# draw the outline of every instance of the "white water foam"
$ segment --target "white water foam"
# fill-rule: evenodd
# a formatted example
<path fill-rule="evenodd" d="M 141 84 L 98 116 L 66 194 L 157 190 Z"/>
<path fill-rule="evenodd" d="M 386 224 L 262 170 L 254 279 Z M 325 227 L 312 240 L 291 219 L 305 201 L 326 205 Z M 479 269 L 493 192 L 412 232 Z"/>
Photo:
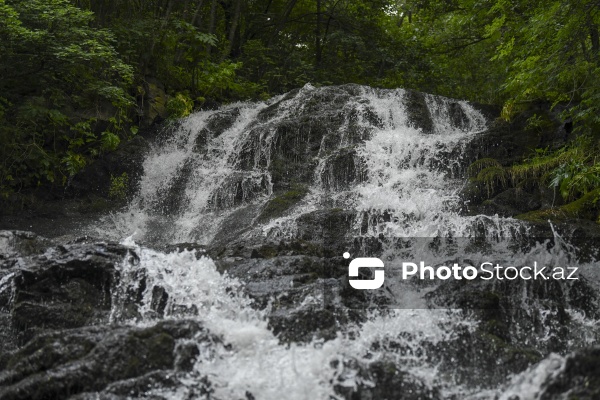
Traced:
<path fill-rule="evenodd" d="M 197 343 L 201 354 L 192 373 L 175 392 L 168 393 L 170 398 L 178 398 L 197 383 L 199 377 L 207 376 L 213 386 L 215 398 L 243 398 L 248 391 L 257 399 L 321 399 L 336 398 L 334 384 L 353 387 L 361 383 L 360 378 L 340 367 L 345 360 L 353 359 L 369 362 L 380 360 L 391 360 L 405 366 L 405 370 L 433 385 L 439 384 L 435 366 L 427 366 L 423 342 L 435 344 L 452 339 L 453 332 L 463 328 L 474 329 L 477 323 L 461 318 L 460 313 L 437 310 L 396 310 L 385 316 L 374 315 L 360 327 L 349 328 L 351 332 L 339 333 L 338 338 L 325 342 L 318 340 L 305 344 L 282 344 L 267 327 L 265 312 L 252 309 L 250 300 L 242 294 L 240 282 L 218 272 L 213 261 L 205 257 L 197 259 L 196 254 L 188 251 L 166 254 L 138 246 L 130 237 L 123 242 L 141 258 L 136 265 L 126 262 L 121 265 L 122 287 L 139 285 L 142 275 L 146 286 L 139 308 L 141 319 L 134 322 L 142 326 L 154 323 L 156 317 L 151 308 L 153 287 L 158 286 L 166 290 L 169 295 L 164 318 L 195 318 L 212 333 L 219 335 L 227 346 L 211 345 L 208 350 L 202 342 Z M 393 340 L 414 350 L 410 354 L 402 355 L 373 351 L 373 344 Z M 125 294 L 125 290 L 115 292 L 113 318 L 118 318 Z M 156 389 L 165 395 L 164 389 Z"/>

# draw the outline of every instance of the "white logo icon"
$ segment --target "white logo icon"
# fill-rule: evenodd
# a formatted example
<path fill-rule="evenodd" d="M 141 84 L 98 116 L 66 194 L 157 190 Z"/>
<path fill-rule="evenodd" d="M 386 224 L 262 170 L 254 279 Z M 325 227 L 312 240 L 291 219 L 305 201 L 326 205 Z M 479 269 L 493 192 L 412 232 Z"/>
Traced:
<path fill-rule="evenodd" d="M 351 261 L 349 267 L 349 277 L 359 277 L 359 268 L 384 268 L 384 262 L 378 258 L 367 257 L 369 258 L 357 258 Z M 350 279 L 349 282 L 353 288 L 361 290 L 371 290 L 380 288 L 384 282 L 384 270 L 380 269 L 374 270 L 374 278 L 367 280 L 360 280 Z M 346 252 L 342 255 L 346 259 L 350 259 L 350 254 Z"/>

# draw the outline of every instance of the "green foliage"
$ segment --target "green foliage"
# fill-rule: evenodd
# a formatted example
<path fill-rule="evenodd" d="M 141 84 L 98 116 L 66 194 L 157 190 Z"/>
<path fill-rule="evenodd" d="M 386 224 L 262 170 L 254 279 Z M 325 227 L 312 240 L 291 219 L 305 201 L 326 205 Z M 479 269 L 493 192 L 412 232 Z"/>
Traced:
<path fill-rule="evenodd" d="M 572 118 L 575 128 L 591 137 L 600 132 L 600 3 L 590 0 L 452 0 L 405 0 L 401 2 L 385 0 L 255 0 L 204 1 L 200 0 L 108 0 L 0 0 L 0 192 L 5 193 L 47 184 L 61 185 L 103 153 L 111 151 L 138 132 L 133 120 L 146 105 L 143 86 L 152 79 L 164 85 L 167 111 L 173 119 L 187 115 L 195 108 L 212 107 L 225 102 L 269 97 L 311 83 L 316 85 L 354 83 L 393 88 L 402 87 L 503 106 L 501 118 L 509 122 L 528 102 L 542 100 L 561 108 L 564 117 Z M 508 169 L 482 161 L 471 169 L 471 178 L 482 182 L 485 188 L 530 180 L 541 180 L 574 198 L 592 190 L 596 181 L 596 160 L 582 157 L 576 145 L 556 151 L 543 151 Z M 536 114 L 528 120 L 528 134 L 540 134 L 549 128 L 548 121 Z"/>
<path fill-rule="evenodd" d="M 133 69 L 122 61 L 113 46 L 114 37 L 108 30 L 92 28 L 94 15 L 75 6 L 68 0 L 34 0 L 28 1 L 0 0 L 0 68 L 3 77 L 0 83 L 0 91 L 3 97 L 0 102 L 0 188 L 4 193 L 49 183 L 65 184 L 68 177 L 76 173 L 103 150 L 112 150 L 118 145 L 119 137 L 124 136 L 128 110 L 134 104 L 126 89 L 133 80 Z M 98 119 L 86 110 L 98 110 L 109 123 L 106 132 L 101 135 L 95 134 L 93 128 Z"/>
<path fill-rule="evenodd" d="M 580 162 L 569 162 L 561 165 L 550 173 L 550 186 L 558 189 L 564 199 L 572 199 L 588 193 L 600 187 L 600 164 L 586 165 Z"/>
<path fill-rule="evenodd" d="M 124 172 L 120 176 L 116 176 L 111 175 L 111 178 L 109 190 L 109 198 L 116 200 L 124 200 L 127 196 L 128 189 L 129 185 L 129 179 L 128 174 Z"/>
<path fill-rule="evenodd" d="M 553 151 L 546 149 L 536 149 L 533 154 L 522 162 L 509 167 L 503 167 L 495 159 L 485 158 L 478 160 L 469 166 L 468 171 L 471 180 L 482 184 L 486 189 L 489 198 L 496 190 L 508 186 L 509 180 L 513 187 L 519 187 L 531 182 L 553 188 L 558 191 L 565 200 L 576 200 L 600 188 L 600 141 L 590 136 L 581 136 L 576 140 L 565 146 Z"/>
<path fill-rule="evenodd" d="M 546 149 L 536 149 L 533 155 L 529 157 L 522 163 L 512 166 L 508 170 L 514 184 L 516 185 L 525 180 L 534 180 L 558 189 L 563 197 L 568 198 L 574 195 L 584 194 L 593 189 L 594 179 L 588 175 L 595 173 L 598 160 L 594 156 L 599 150 L 598 141 L 588 136 L 582 136 L 572 143 L 566 146 L 553 151 Z"/>
<path fill-rule="evenodd" d="M 518 1 L 496 0 L 491 11 L 494 19 L 487 29 L 489 35 L 498 37 L 497 53 L 493 60 L 505 60 L 508 64 L 508 72 L 503 85 L 504 91 L 513 102 L 542 99 L 557 104 L 568 101 L 572 106 L 566 109 L 565 116 L 572 116 L 582 129 L 589 130 L 595 128 L 600 123 L 598 100 L 600 96 L 600 83 L 598 27 L 600 16 L 598 12 L 600 4 L 591 0 L 577 1 L 567 0 L 549 1 Z"/>
<path fill-rule="evenodd" d="M 468 173 L 472 181 L 480 184 L 485 187 L 488 199 L 493 194 L 496 189 L 506 187 L 507 183 L 508 173 L 497 160 L 490 158 L 482 158 L 471 164 L 468 169 Z"/>
<path fill-rule="evenodd" d="M 182 93 L 178 93 L 174 96 L 170 97 L 167 103 L 167 109 L 170 118 L 180 118 L 188 116 L 192 112 L 194 104 L 192 100 L 186 94 Z"/>

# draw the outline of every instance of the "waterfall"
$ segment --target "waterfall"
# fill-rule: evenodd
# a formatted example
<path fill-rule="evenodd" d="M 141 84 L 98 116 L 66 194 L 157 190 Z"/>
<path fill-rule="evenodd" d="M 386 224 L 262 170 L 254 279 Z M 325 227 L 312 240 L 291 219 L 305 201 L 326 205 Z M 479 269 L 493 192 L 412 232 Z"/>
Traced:
<path fill-rule="evenodd" d="M 593 260 L 577 260 L 575 249 L 555 231 L 553 238 L 532 238 L 527 224 L 512 218 L 466 214 L 463 194 L 468 166 L 475 159 L 468 146 L 488 129 L 489 122 L 475 104 L 401 89 L 388 90 L 352 85 L 318 88 L 308 85 L 265 102 L 234 103 L 213 111 L 200 111 L 165 127 L 146 156 L 136 195 L 123 210 L 110 214 L 88 228 L 93 235 L 120 242 L 123 248 L 110 256 L 123 261 L 106 275 L 112 277 L 105 326 L 152 327 L 162 321 L 194 321 L 206 331 L 176 341 L 176 348 L 192 347 L 196 356 L 190 369 L 173 375 L 177 385 L 145 385 L 143 396 L 160 398 L 277 399 L 347 399 L 354 398 L 459 399 L 538 399 L 549 381 L 565 371 L 569 351 L 598 343 L 598 264 Z M 579 266 L 583 281 L 554 283 L 500 280 L 467 282 L 400 278 L 402 262 L 424 260 L 439 269 L 447 265 L 479 265 L 487 261 L 508 265 Z M 385 264 L 386 281 L 382 290 L 364 293 L 348 286 L 348 253 L 352 257 L 379 257 Z M 0 306 L 11 303 L 17 290 L 12 272 L 0 275 Z M 0 236 L 0 254 L 12 257 L 18 253 L 13 236 Z M 70 251 L 69 246 L 45 253 L 42 260 L 51 260 Z M 88 247 L 79 254 L 95 254 Z"/>
<path fill-rule="evenodd" d="M 115 239 L 131 235 L 142 241 L 211 243 L 220 232 L 234 221 L 244 238 L 264 235 L 275 238 L 294 237 L 297 219 L 302 215 L 324 208 L 338 208 L 355 211 L 355 235 L 384 235 L 404 237 L 447 235 L 466 236 L 473 234 L 478 223 L 503 231 L 515 227 L 508 221 L 492 221 L 486 217 L 465 217 L 460 215 L 461 201 L 459 194 L 468 160 L 464 152 L 465 144 L 487 127 L 484 116 L 467 102 L 426 95 L 415 105 L 414 94 L 401 89 L 385 90 L 354 86 L 339 91 L 307 85 L 299 91 L 273 99 L 267 103 L 237 103 L 218 110 L 195 113 L 167 131 L 144 161 L 139 193 L 126 211 L 113 217 L 107 226 Z M 307 194 L 281 213 L 271 218 L 258 218 L 269 201 L 287 190 L 293 190 L 294 184 Z M 379 222 L 384 212 L 388 222 Z"/>

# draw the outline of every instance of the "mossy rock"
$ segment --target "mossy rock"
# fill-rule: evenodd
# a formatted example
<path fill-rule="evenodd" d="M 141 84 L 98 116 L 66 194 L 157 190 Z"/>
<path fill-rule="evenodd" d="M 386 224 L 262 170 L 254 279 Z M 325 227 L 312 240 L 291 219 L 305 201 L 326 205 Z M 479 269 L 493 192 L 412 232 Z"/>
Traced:
<path fill-rule="evenodd" d="M 308 187 L 301 185 L 294 185 L 290 190 L 274 197 L 266 204 L 258 218 L 258 222 L 265 222 L 275 218 L 277 218 L 285 214 L 285 212 L 302 200 L 308 192 Z"/>
<path fill-rule="evenodd" d="M 559 207 L 539 210 L 517 215 L 516 218 L 526 221 L 537 223 L 551 221 L 567 222 L 576 219 L 582 219 L 598 221 L 600 213 L 600 188 L 588 193 L 579 199 L 565 205 Z"/>
<path fill-rule="evenodd" d="M 276 257 L 278 254 L 278 248 L 273 245 L 268 245 L 268 244 L 252 250 L 251 257 L 252 258 L 267 258 L 267 259 Z"/>
<path fill-rule="evenodd" d="M 496 355 L 496 358 L 504 364 L 513 365 L 519 365 L 518 369 L 524 369 L 531 365 L 540 361 L 541 360 L 541 356 L 539 352 L 531 348 L 516 346 L 491 333 L 486 332 L 482 332 L 481 337 L 489 346 L 489 351 Z"/>

